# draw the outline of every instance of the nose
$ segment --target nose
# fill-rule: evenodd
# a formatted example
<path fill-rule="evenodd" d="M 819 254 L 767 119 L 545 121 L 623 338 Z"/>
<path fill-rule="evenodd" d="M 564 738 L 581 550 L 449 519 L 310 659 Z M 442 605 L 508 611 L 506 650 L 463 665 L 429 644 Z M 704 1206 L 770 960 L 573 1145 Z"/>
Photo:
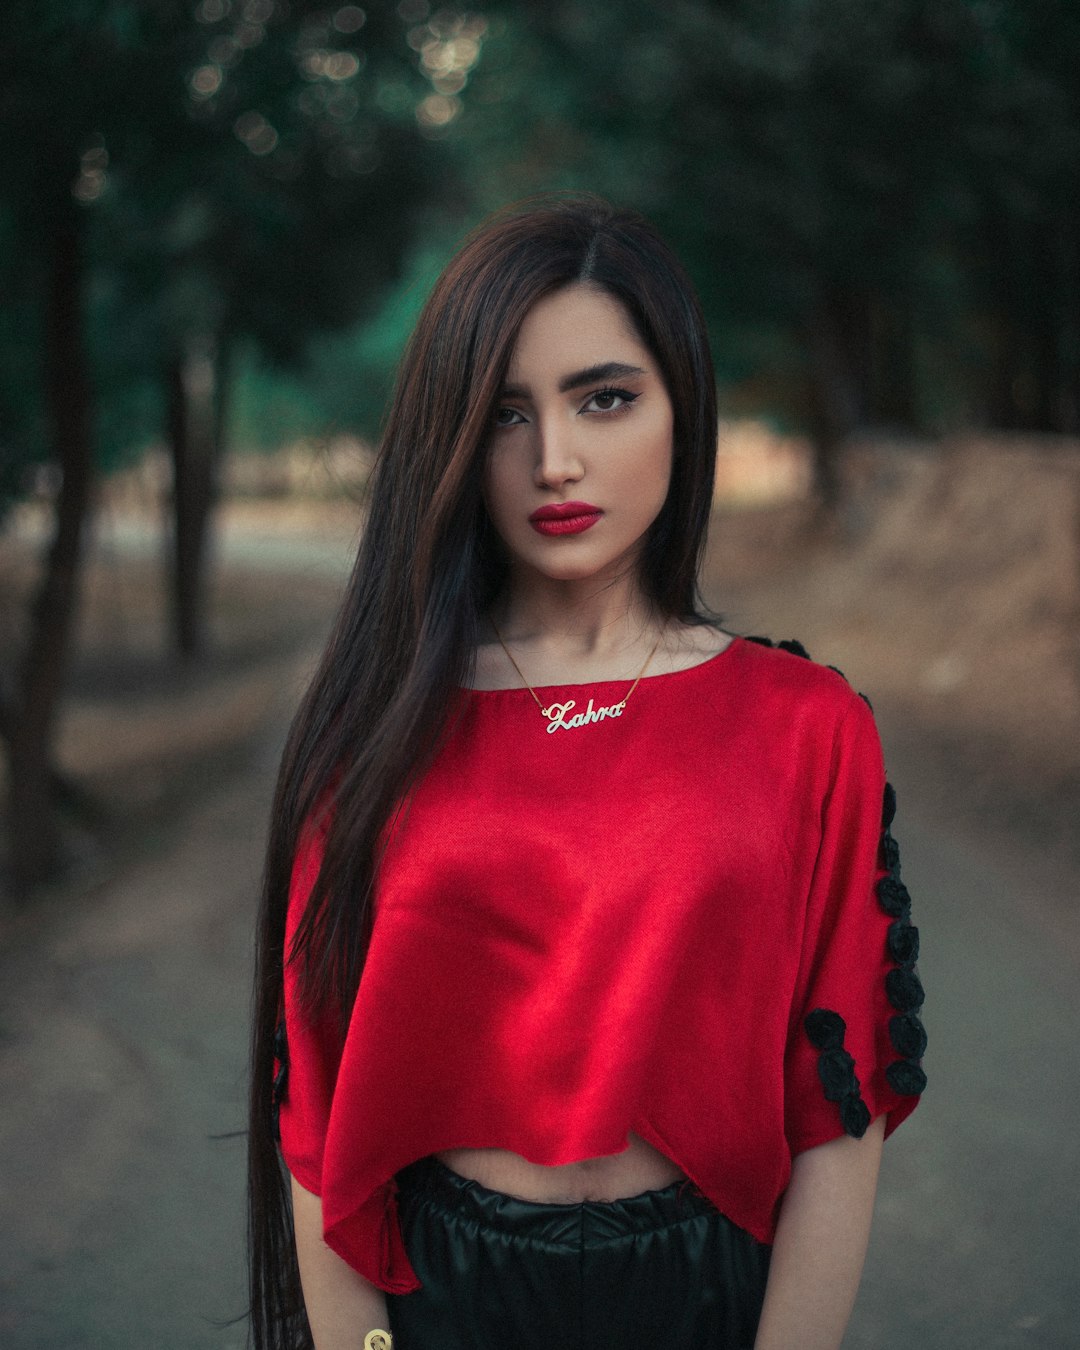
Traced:
<path fill-rule="evenodd" d="M 540 422 L 537 428 L 536 463 L 534 479 L 537 486 L 559 488 L 568 483 L 579 481 L 584 475 L 585 469 L 574 441 L 572 428 L 557 419 Z"/>

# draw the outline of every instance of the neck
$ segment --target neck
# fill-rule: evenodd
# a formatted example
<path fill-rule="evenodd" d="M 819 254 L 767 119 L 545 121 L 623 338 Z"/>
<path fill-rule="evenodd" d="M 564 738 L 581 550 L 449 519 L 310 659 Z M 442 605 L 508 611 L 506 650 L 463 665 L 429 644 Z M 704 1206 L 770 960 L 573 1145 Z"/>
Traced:
<path fill-rule="evenodd" d="M 664 621 L 654 611 L 638 585 L 635 576 L 601 580 L 593 577 L 578 581 L 557 581 L 544 577 L 514 577 L 492 610 L 492 616 L 506 640 L 525 646 L 563 652 L 569 658 L 617 654 L 654 640 Z"/>

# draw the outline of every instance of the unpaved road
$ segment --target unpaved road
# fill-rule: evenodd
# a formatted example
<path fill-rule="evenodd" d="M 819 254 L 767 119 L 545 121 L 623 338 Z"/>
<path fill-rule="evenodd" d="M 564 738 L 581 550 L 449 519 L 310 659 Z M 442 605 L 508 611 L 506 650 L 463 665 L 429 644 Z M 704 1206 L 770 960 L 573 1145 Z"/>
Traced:
<path fill-rule="evenodd" d="M 244 1324 L 222 1325 L 243 1310 L 243 1139 L 223 1137 L 242 1129 L 252 917 L 273 768 L 286 711 L 285 701 L 243 763 L 215 782 L 166 833 L 164 847 L 95 893 L 45 907 L 14 928 L 12 945 L 0 958 L 0 1182 L 0 1345 L 6 1349 L 237 1350 L 246 1342 Z M 1080 1109 L 1080 1017 L 1074 880 L 1065 868 L 1015 839 L 943 835 L 918 788 L 919 735 L 878 710 L 901 806 L 896 829 L 922 935 L 930 1087 L 921 1108 L 889 1143 L 866 1277 L 848 1339 L 847 1350 L 1075 1350 L 1080 1344 L 1080 1153 L 1073 1140 Z"/>

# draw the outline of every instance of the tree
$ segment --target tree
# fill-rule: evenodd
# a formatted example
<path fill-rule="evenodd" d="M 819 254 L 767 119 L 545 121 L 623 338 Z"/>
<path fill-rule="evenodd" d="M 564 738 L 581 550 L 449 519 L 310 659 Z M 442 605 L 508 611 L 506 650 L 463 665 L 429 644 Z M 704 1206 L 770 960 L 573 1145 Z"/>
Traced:
<path fill-rule="evenodd" d="M 113 210 L 127 249 L 114 263 L 140 282 L 132 306 L 146 305 L 148 289 L 173 471 L 173 613 L 177 649 L 187 657 L 202 651 L 205 545 L 226 418 L 231 357 L 237 343 L 249 338 L 278 363 L 297 363 L 314 334 L 352 322 L 376 300 L 399 265 L 419 208 L 439 186 L 438 159 L 417 122 L 416 110 L 429 88 L 416 66 L 400 17 L 389 5 L 363 11 L 348 4 L 331 11 L 312 3 L 275 6 L 264 0 L 208 0 L 194 8 L 194 21 L 169 36 L 168 80 L 159 89 L 161 131 L 123 169 Z"/>
<path fill-rule="evenodd" d="M 13 0 L 0 15 L 0 143 L 8 173 L 0 186 L 0 211 L 14 251 L 6 267 L 30 272 L 41 285 L 42 364 L 37 380 L 43 448 L 60 471 L 54 533 L 17 678 L 0 720 L 8 729 L 10 862 L 17 893 L 52 874 L 59 863 L 50 748 L 68 664 L 93 473 L 103 450 L 95 372 L 102 366 L 160 386 L 175 464 L 176 612 L 182 648 L 198 649 L 203 557 L 232 343 L 247 335 L 278 360 L 298 360 L 313 332 L 354 319 L 393 274 L 426 193 L 436 187 L 424 100 L 431 86 L 417 70 L 397 8 L 246 0 L 154 0 Z M 91 359 L 87 329 L 104 303 L 118 320 Z M 6 392 L 2 403 L 18 409 L 24 429 L 35 420 L 18 396 Z M 14 485 L 16 468 L 0 477 Z"/>
<path fill-rule="evenodd" d="M 49 876 L 58 852 L 52 795 L 51 742 L 67 665 L 93 474 L 93 423 L 91 380 L 85 342 L 86 269 L 86 227 L 71 185 L 79 178 L 88 130 L 115 98 L 124 65 L 119 61 L 105 73 L 78 59 L 58 5 L 32 7 L 17 3 L 4 11 L 0 65 L 0 145 L 10 169 L 4 185 L 20 261 L 40 279 L 43 294 L 41 390 L 49 448 L 60 473 L 53 536 L 32 611 L 28 642 L 16 680 L 13 707 L 7 710 L 9 775 L 8 816 L 11 864 L 17 887 Z M 50 100 L 45 66 L 54 52 L 65 58 L 67 79 Z"/>

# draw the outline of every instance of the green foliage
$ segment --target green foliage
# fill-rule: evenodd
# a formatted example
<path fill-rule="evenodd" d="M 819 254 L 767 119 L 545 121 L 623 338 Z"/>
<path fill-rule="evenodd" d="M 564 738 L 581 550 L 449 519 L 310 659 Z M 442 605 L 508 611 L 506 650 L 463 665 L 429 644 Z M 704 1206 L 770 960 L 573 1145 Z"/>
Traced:
<path fill-rule="evenodd" d="M 438 243 L 419 244 L 399 285 L 391 292 L 369 322 L 350 332 L 325 338 L 314 343 L 307 369 L 306 386 L 317 400 L 327 426 L 352 428 L 368 439 L 376 439 L 393 386 L 396 367 L 432 284 L 452 253 L 455 241 L 454 235 L 444 234 Z"/>
<path fill-rule="evenodd" d="M 300 364 L 317 335 L 353 324 L 376 304 L 400 269 L 420 211 L 439 186 L 441 156 L 423 116 L 432 85 L 406 39 L 411 23 L 390 3 L 325 7 L 307 0 L 154 0 L 14 0 L 0 12 L 0 150 L 7 170 L 0 182 L 0 273 L 15 282 L 47 256 L 49 240 L 74 211 L 89 279 L 82 302 L 93 359 L 95 437 L 102 466 L 120 461 L 161 422 L 161 376 L 176 351 L 194 342 L 219 348 L 249 341 L 277 364 Z M 40 331 L 37 342 L 18 347 L 12 335 L 0 360 L 0 409 L 5 417 L 4 481 L 9 492 L 22 478 L 13 466 L 48 453 L 46 418 L 40 407 Z M 4 321 L 40 330 L 40 276 Z"/>
<path fill-rule="evenodd" d="M 774 405 L 806 421 L 809 391 L 828 349 L 834 382 L 849 386 L 858 419 L 940 425 L 961 416 L 1046 426 L 1080 424 L 1076 311 L 1080 305 L 1080 217 L 1071 167 L 1080 159 L 1080 97 L 1074 69 L 1080 13 L 1065 0 L 1030 7 L 1015 0 L 733 0 L 720 3 L 644 0 L 536 0 L 490 7 L 488 40 L 455 134 L 473 201 L 483 206 L 549 187 L 586 187 L 639 207 L 656 220 L 688 263 L 702 291 L 726 383 L 770 389 Z M 1027 384 L 1041 391 L 1025 406 L 1017 397 Z"/>
<path fill-rule="evenodd" d="M 48 450 L 35 355 L 40 334 L 40 248 L 60 201 L 77 192 L 93 277 L 88 299 L 96 384 L 98 457 L 107 465 L 148 434 L 161 414 L 155 387 L 171 350 L 193 337 L 250 344 L 263 375 L 246 377 L 244 434 L 275 439 L 283 427 L 376 429 L 397 357 L 430 277 L 464 227 L 503 202 L 552 187 L 592 189 L 645 210 L 685 258 L 703 294 L 728 403 L 810 423 L 823 361 L 862 421 L 898 421 L 933 429 L 967 418 L 1019 426 L 1077 428 L 1080 415 L 1080 219 L 1072 167 L 1080 160 L 1080 9 L 1064 0 L 1034 6 L 1015 0 L 670 0 L 538 0 L 488 4 L 472 15 L 411 0 L 354 7 L 264 0 L 11 0 L 0 15 L 0 279 L 11 299 L 0 322 L 0 406 L 5 484 Z"/>

